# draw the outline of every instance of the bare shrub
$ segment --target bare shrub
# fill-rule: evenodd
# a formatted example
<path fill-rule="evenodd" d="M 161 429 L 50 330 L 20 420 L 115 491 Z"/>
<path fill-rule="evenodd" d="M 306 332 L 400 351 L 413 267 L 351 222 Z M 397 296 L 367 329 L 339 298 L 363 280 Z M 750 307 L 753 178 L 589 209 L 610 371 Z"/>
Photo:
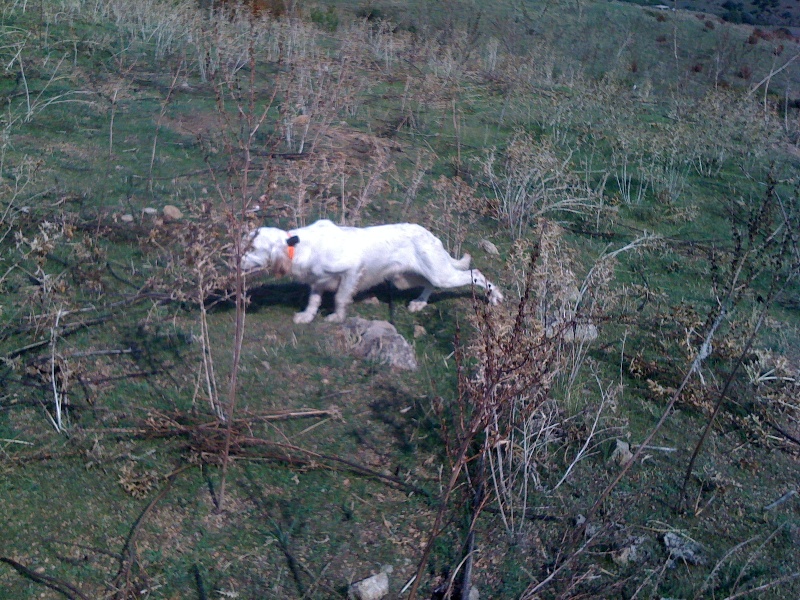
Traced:
<path fill-rule="evenodd" d="M 597 336 L 596 327 L 590 335 L 579 334 L 578 325 L 590 325 L 589 316 L 608 310 L 615 300 L 610 290 L 616 255 L 642 247 L 648 240 L 639 240 L 604 256 L 591 267 L 580 282 L 576 276 L 577 263 L 563 241 L 562 231 L 553 222 L 539 221 L 535 246 L 519 239 L 515 244 L 508 265 L 521 293 L 519 305 L 488 308 L 478 305 L 471 321 L 477 335 L 464 347 L 457 341 L 458 402 L 452 412 L 444 401 L 435 403 L 453 469 L 418 570 L 419 578 L 434 540 L 441 532 L 440 527 L 450 498 L 462 477 L 468 484 L 472 512 L 465 561 L 469 563 L 475 523 L 487 503 L 496 503 L 497 511 L 512 540 L 525 530 L 531 510 L 541 498 L 561 485 L 605 437 L 604 413 L 615 404 L 622 389 L 617 386 L 602 384 L 596 372 L 590 376 L 600 388 L 601 401 L 596 407 L 581 447 L 567 464 L 559 481 L 549 491 L 544 483 L 544 469 L 551 470 L 556 462 L 552 447 L 563 445 L 565 406 L 573 390 L 585 385 L 578 373 L 586 362 L 585 349 Z M 464 587 L 470 584 L 466 574 Z M 416 581 L 410 597 L 416 593 Z"/>
<path fill-rule="evenodd" d="M 512 409 L 514 399 L 523 396 L 528 399 L 526 411 L 533 412 L 546 401 L 554 374 L 555 344 L 547 343 L 543 328 L 530 301 L 531 286 L 527 285 L 516 309 L 497 309 L 475 304 L 476 312 L 473 323 L 477 330 L 476 340 L 465 349 L 456 339 L 456 358 L 458 378 L 458 400 L 453 414 L 442 401 L 433 406 L 439 416 L 445 437 L 444 441 L 451 461 L 450 475 L 441 495 L 440 503 L 419 563 L 416 576 L 409 592 L 409 598 L 415 598 L 434 543 L 442 533 L 451 498 L 462 478 L 471 479 L 467 468 L 484 450 L 476 446 L 477 436 L 497 421 L 506 421 L 505 414 Z M 486 501 L 476 495 L 473 505 L 474 512 L 470 527 L 471 532 Z M 479 470 L 474 488 L 483 489 L 485 475 Z M 471 356 L 476 361 L 474 370 L 469 368 Z M 537 259 L 535 251 L 531 263 Z"/>
<path fill-rule="evenodd" d="M 718 89 L 711 91 L 687 107 L 682 116 L 680 125 L 674 130 L 674 138 L 678 151 L 697 174 L 709 177 L 717 177 L 728 161 L 746 152 L 755 157 L 763 156 L 774 142 L 780 132 L 779 128 L 774 127 L 759 114 L 758 104 L 753 100 L 730 91 Z"/>
<path fill-rule="evenodd" d="M 200 364 L 193 397 L 193 404 L 204 395 L 212 414 L 224 420 L 224 402 L 218 390 L 218 377 L 212 350 L 216 345 L 210 334 L 208 323 L 208 312 L 214 298 L 224 297 L 230 284 L 230 267 L 231 241 L 228 235 L 230 220 L 212 203 L 207 201 L 200 205 L 189 204 L 186 218 L 178 222 L 166 223 L 162 220 L 153 228 L 144 242 L 148 248 L 159 248 L 162 267 L 149 279 L 149 288 L 167 298 L 198 307 L 199 317 Z"/>
<path fill-rule="evenodd" d="M 490 204 L 495 216 L 508 230 L 512 237 L 519 238 L 538 217 L 563 212 L 585 214 L 598 210 L 599 203 L 592 190 L 587 188 L 584 182 L 573 173 L 570 162 L 571 155 L 560 159 L 551 143 L 546 140 L 536 141 L 529 134 L 517 132 L 511 139 L 505 151 L 501 153 L 495 148 L 490 149 L 481 161 L 485 183 L 493 194 Z"/>
<path fill-rule="evenodd" d="M 397 63 L 400 56 L 406 49 L 409 42 L 408 36 L 397 31 L 395 27 L 390 21 L 384 20 L 373 22 L 366 20 L 360 20 L 349 23 L 342 37 L 342 51 L 350 61 L 354 59 L 361 62 L 368 58 L 379 68 L 387 72 L 391 72 Z"/>
<path fill-rule="evenodd" d="M 459 177 L 451 178 L 441 176 L 433 183 L 434 197 L 425 205 L 426 221 L 432 230 L 436 232 L 450 254 L 460 256 L 462 252 L 462 245 L 478 217 L 476 210 L 479 204 L 476 198 L 476 190 Z"/>
<path fill-rule="evenodd" d="M 318 140 L 314 152 L 304 155 L 302 159 L 274 165 L 272 186 L 275 205 L 298 226 L 320 217 L 335 218 L 342 224 L 354 225 L 360 223 L 363 212 L 380 193 L 386 192 L 389 178 L 396 174 L 396 165 L 392 155 L 394 144 L 372 136 L 353 133 L 343 128 L 330 128 L 327 135 Z"/>

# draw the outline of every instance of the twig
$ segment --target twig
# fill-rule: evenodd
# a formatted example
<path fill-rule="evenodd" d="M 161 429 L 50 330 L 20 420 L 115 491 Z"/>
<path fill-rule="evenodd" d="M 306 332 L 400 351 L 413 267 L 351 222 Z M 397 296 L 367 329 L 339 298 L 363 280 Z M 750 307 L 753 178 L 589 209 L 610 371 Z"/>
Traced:
<path fill-rule="evenodd" d="M 790 276 L 777 291 L 773 289 L 769 295 L 769 300 L 765 302 L 760 312 L 759 317 L 738 357 L 734 366 L 727 378 L 723 387 L 716 401 L 702 434 L 695 447 L 687 467 L 678 501 L 678 507 L 682 506 L 685 500 L 688 486 L 695 462 L 702 448 L 731 385 L 737 372 L 744 362 L 766 317 L 771 301 L 779 295 L 791 280 Z"/>
<path fill-rule="evenodd" d="M 647 446 L 642 446 L 644 450 L 661 451 L 661 452 L 672 453 L 677 452 L 678 449 L 674 447 L 655 446 L 649 445 L 645 445 Z M 638 448 L 639 446 L 634 445 L 633 448 Z"/>
<path fill-rule="evenodd" d="M 120 555 L 120 566 L 111 586 L 116 589 L 115 599 L 124 600 L 129 597 L 128 590 L 130 583 L 130 572 L 136 560 L 135 553 L 133 546 L 141 525 L 154 507 L 167 494 L 178 474 L 194 466 L 195 465 L 187 465 L 173 472 L 167 476 L 167 481 L 165 485 L 156 497 L 152 499 L 132 525 Z M 120 584 L 124 582 L 124 587 L 120 589 Z"/>
<path fill-rule="evenodd" d="M 792 574 L 772 581 L 757 587 L 742 591 L 727 597 L 723 600 L 735 600 L 758 592 L 762 592 L 766 590 L 791 581 L 800 577 L 800 572 L 796 572 Z"/>
<path fill-rule="evenodd" d="M 758 538 L 754 537 L 739 543 L 730 549 L 729 549 L 721 559 L 719 559 L 712 570 L 706 578 L 703 584 L 695 596 L 695 600 L 699 599 L 708 588 L 712 581 L 714 581 L 716 574 L 728 558 L 737 552 L 737 551 Z"/>
<path fill-rule="evenodd" d="M 153 169 L 156 157 L 156 153 L 158 138 L 162 127 L 162 123 L 165 115 L 177 82 L 184 65 L 184 59 L 181 60 L 176 70 L 165 99 L 163 100 L 160 113 L 156 123 L 156 128 L 153 141 L 148 176 L 148 188 L 151 194 L 153 193 Z"/>
<path fill-rule="evenodd" d="M 770 504 L 764 507 L 764 511 L 772 510 L 783 504 L 789 500 L 793 497 L 798 494 L 798 490 L 794 489 L 789 491 L 784 494 L 779 498 Z"/>
<path fill-rule="evenodd" d="M 244 442 L 249 442 L 264 445 L 270 445 L 299 452 L 320 459 L 340 463 L 349 467 L 359 473 L 371 476 L 394 484 L 395 485 L 426 497 L 428 496 L 427 491 L 423 489 L 408 483 L 397 477 L 381 473 L 353 461 L 336 456 L 319 453 L 289 444 L 245 437 L 237 440 L 239 443 Z"/>
<path fill-rule="evenodd" d="M 756 84 L 747 92 L 747 96 L 750 96 L 756 92 L 758 88 L 767 83 L 776 75 L 784 70 L 793 62 L 800 57 L 800 52 L 799 52 L 787 60 L 786 63 L 777 69 L 771 70 L 769 74 Z"/>
<path fill-rule="evenodd" d="M 58 592 L 64 596 L 72 600 L 89 600 L 89 597 L 85 595 L 76 587 L 62 580 L 55 577 L 39 573 L 7 557 L 0 557 L 0 562 L 6 563 L 16 570 L 19 574 Z"/>
<path fill-rule="evenodd" d="M 533 584 L 522 594 L 522 600 L 531 600 L 538 597 L 537 593 L 546 586 L 565 568 L 589 547 L 593 540 L 600 532 L 603 528 L 599 528 L 595 534 L 585 541 L 583 545 L 566 558 L 562 564 L 558 567 L 546 578 L 534 586 Z"/>
<path fill-rule="evenodd" d="M 712 324 L 698 353 L 678 388 L 674 393 L 664 410 L 659 420 L 642 443 L 636 450 L 630 460 L 623 466 L 618 474 L 611 483 L 607 486 L 587 512 L 584 524 L 576 529 L 575 536 L 583 535 L 586 525 L 594 515 L 606 498 L 632 467 L 664 424 L 671 413 L 675 404 L 680 397 L 692 377 L 700 368 L 703 360 L 710 354 L 711 344 L 715 334 L 727 314 L 726 310 L 722 308 Z"/>
<path fill-rule="evenodd" d="M 257 415 L 253 417 L 254 420 L 273 421 L 277 421 L 315 417 L 336 417 L 339 411 L 330 409 L 325 410 L 319 409 L 303 409 L 295 410 L 287 409 L 289 410 L 279 411 L 263 415 Z"/>
<path fill-rule="evenodd" d="M 199 600 L 207 600 L 207 596 L 201 573 L 197 564 L 193 564 L 191 570 L 194 577 L 198 593 Z"/>
<path fill-rule="evenodd" d="M 594 438 L 598 423 L 602 414 L 605 405 L 610 395 L 607 391 L 603 390 L 599 377 L 595 373 L 595 377 L 599 386 L 602 399 L 601 403 L 598 409 L 590 431 L 584 444 L 570 464 L 557 484 L 552 488 L 552 492 L 558 489 L 567 479 L 573 469 L 583 457 L 587 449 Z"/>
<path fill-rule="evenodd" d="M 797 438 L 785 431 L 781 428 L 775 424 L 768 420 L 766 420 L 765 423 L 783 436 L 788 440 L 796 444 L 800 445 L 800 439 Z"/>
<path fill-rule="evenodd" d="M 56 416 L 54 424 L 57 432 L 63 431 L 62 420 L 62 399 L 58 387 L 55 369 L 56 369 L 56 346 L 58 335 L 58 329 L 60 320 L 63 312 L 60 308 L 57 313 L 55 322 L 51 330 L 51 380 L 55 406 L 55 412 Z"/>

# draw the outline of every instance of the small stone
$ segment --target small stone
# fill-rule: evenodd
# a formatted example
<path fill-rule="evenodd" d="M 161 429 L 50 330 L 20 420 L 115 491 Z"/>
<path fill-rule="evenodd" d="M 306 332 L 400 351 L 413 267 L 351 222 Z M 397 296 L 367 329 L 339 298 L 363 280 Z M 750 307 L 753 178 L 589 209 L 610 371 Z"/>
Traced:
<path fill-rule="evenodd" d="M 177 207 L 173 205 L 165 205 L 163 209 L 163 214 L 166 221 L 176 221 L 182 219 L 183 215 L 181 211 Z"/>
<path fill-rule="evenodd" d="M 373 295 L 363 300 L 362 303 L 368 305 L 380 305 L 380 301 L 377 297 Z"/>
<path fill-rule="evenodd" d="M 619 566 L 624 567 L 633 564 L 639 564 L 645 562 L 648 558 L 648 553 L 644 547 L 647 540 L 644 536 L 629 538 L 622 549 L 612 553 L 612 561 Z"/>
<path fill-rule="evenodd" d="M 499 251 L 495 244 L 490 241 L 486 239 L 482 239 L 479 243 L 479 247 L 484 250 L 487 254 L 495 256 L 499 256 Z"/>
<path fill-rule="evenodd" d="M 131 223 L 135 220 L 134 219 L 133 215 L 129 214 L 125 214 L 120 217 L 121 221 L 125 223 Z"/>
<path fill-rule="evenodd" d="M 586 517 L 582 514 L 578 514 L 575 518 L 575 527 L 578 528 L 585 526 L 584 535 L 587 539 L 593 537 L 600 531 L 601 527 L 599 524 L 593 523 L 587 523 Z"/>
<path fill-rule="evenodd" d="M 386 596 L 389 590 L 388 576 L 385 571 L 352 584 L 349 588 L 347 596 L 353 600 L 380 600 Z"/>
<path fill-rule="evenodd" d="M 480 595 L 479 590 L 476 585 L 475 587 L 474 585 L 470 588 L 468 596 L 468 600 L 480 600 Z"/>
<path fill-rule="evenodd" d="M 621 465 L 627 464 L 634 457 L 630 449 L 629 443 L 619 439 L 616 439 L 616 447 L 611 456 L 611 460 Z"/>
<path fill-rule="evenodd" d="M 668 532 L 663 536 L 663 541 L 670 558 L 669 565 L 671 567 L 675 566 L 675 562 L 679 560 L 692 565 L 700 565 L 705 564 L 706 560 L 702 553 L 702 546 L 698 543 L 673 532 Z"/>
<path fill-rule="evenodd" d="M 416 339 L 423 337 L 428 334 L 425 328 L 419 325 L 415 325 L 414 330 L 413 337 Z"/>
<path fill-rule="evenodd" d="M 359 358 L 390 365 L 392 367 L 404 370 L 416 370 L 418 366 L 413 348 L 397 331 L 393 325 L 386 321 L 371 321 L 357 317 L 351 317 L 344 322 L 343 327 L 345 341 L 350 353 Z"/>
<path fill-rule="evenodd" d="M 150 216 L 156 216 L 158 212 L 156 208 L 151 207 L 147 207 L 142 210 L 143 214 Z"/>

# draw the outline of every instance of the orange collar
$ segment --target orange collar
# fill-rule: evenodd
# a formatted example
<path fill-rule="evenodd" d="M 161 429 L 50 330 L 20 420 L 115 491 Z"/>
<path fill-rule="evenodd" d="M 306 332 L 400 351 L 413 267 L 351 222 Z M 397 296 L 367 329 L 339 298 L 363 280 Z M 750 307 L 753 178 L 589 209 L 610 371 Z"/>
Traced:
<path fill-rule="evenodd" d="M 294 235 L 290 235 L 286 234 L 288 235 L 287 240 L 287 251 L 290 262 L 294 259 L 295 253 L 295 247 L 299 240 L 298 236 Z"/>

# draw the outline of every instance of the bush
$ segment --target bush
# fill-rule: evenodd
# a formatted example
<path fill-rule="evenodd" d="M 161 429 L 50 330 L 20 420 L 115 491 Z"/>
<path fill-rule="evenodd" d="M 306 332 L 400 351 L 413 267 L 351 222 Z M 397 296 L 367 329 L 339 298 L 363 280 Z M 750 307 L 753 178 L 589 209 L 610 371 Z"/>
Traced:
<path fill-rule="evenodd" d="M 329 6 L 325 11 L 315 7 L 310 10 L 310 18 L 312 22 L 322 29 L 330 31 L 337 31 L 339 24 L 339 18 L 338 14 L 333 6 Z"/>

